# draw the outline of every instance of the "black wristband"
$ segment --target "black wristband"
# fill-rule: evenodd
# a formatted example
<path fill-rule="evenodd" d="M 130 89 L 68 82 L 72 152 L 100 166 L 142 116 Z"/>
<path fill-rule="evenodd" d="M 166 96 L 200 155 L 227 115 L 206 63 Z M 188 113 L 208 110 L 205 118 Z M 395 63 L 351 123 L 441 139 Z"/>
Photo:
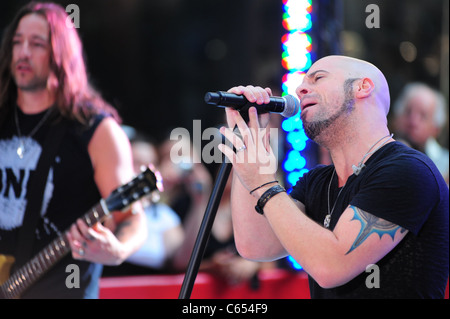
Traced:
<path fill-rule="evenodd" d="M 263 209 L 266 203 L 275 195 L 286 191 L 283 187 L 279 185 L 275 185 L 267 190 L 263 194 L 258 201 L 256 206 L 255 207 L 256 212 L 262 215 L 264 214 Z"/>

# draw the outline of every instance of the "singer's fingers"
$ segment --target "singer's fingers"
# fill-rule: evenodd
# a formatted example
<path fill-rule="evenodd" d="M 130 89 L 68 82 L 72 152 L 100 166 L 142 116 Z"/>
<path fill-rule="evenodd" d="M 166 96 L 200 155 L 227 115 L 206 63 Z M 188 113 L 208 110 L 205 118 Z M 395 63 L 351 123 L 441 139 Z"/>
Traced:
<path fill-rule="evenodd" d="M 273 96 L 271 88 L 267 87 L 266 86 L 265 90 L 268 94 L 269 96 Z"/>
<path fill-rule="evenodd" d="M 249 119 L 248 127 L 249 127 L 251 131 L 256 132 L 260 129 L 260 127 L 257 110 L 256 109 L 255 107 L 250 107 L 248 111 Z"/>
<path fill-rule="evenodd" d="M 262 87 L 249 85 L 247 86 L 240 86 L 231 88 L 228 92 L 240 95 L 244 95 L 249 102 L 258 104 L 258 105 L 270 103 L 271 90 L 264 89 Z"/>
<path fill-rule="evenodd" d="M 270 137 L 270 129 L 267 129 L 266 127 L 266 131 L 263 137 L 263 144 L 265 148 L 265 150 L 269 153 L 271 152 Z"/>
<path fill-rule="evenodd" d="M 242 140 L 247 148 L 252 149 L 254 149 L 254 145 L 255 141 L 252 132 L 249 128 L 247 124 L 242 117 L 239 112 L 233 114 L 234 119 L 237 126 L 241 135 Z"/>
<path fill-rule="evenodd" d="M 237 113 L 239 112 L 230 107 L 226 107 L 225 110 L 226 114 L 227 122 L 229 128 L 234 128 L 236 124 L 235 119 L 234 120 L 235 113 Z"/>
<path fill-rule="evenodd" d="M 254 132 L 254 139 L 258 152 L 266 151 L 270 153 L 269 134 L 269 129 L 266 127 L 261 129 L 260 123 L 260 119 L 257 112 L 256 108 L 252 107 L 249 110 L 249 127 L 251 132 Z"/>
<path fill-rule="evenodd" d="M 247 147 L 242 139 L 234 132 L 229 128 L 221 127 L 220 131 L 223 136 L 231 143 L 236 150 L 245 148 Z"/>
<path fill-rule="evenodd" d="M 266 104 L 270 103 L 270 97 L 272 96 L 272 92 L 270 88 L 266 88 L 264 89 L 260 87 L 258 87 L 258 89 L 263 99 L 263 103 Z"/>
<path fill-rule="evenodd" d="M 251 89 L 252 86 L 248 86 L 246 87 L 241 85 L 241 86 L 234 87 L 228 90 L 229 93 L 233 93 L 239 95 L 244 95 L 247 99 L 249 101 L 253 103 L 254 102 L 256 102 L 256 97 Z"/>
<path fill-rule="evenodd" d="M 237 156 L 230 147 L 224 144 L 220 144 L 219 143 L 218 148 L 227 158 L 233 165 L 237 162 L 236 158 Z"/>
<path fill-rule="evenodd" d="M 235 145 L 233 140 L 229 140 L 234 146 L 238 148 L 242 146 L 245 142 L 246 141 L 251 141 L 251 135 L 249 132 L 248 126 L 247 125 L 243 119 L 239 112 L 231 108 L 226 108 L 226 111 L 228 126 L 230 129 L 231 134 L 236 135 L 232 138 L 241 138 L 243 142 L 239 145 Z M 236 130 L 233 132 L 231 131 Z M 237 130 L 236 128 L 237 125 Z"/>
<path fill-rule="evenodd" d="M 267 126 L 269 118 L 269 114 L 263 114 L 258 117 L 257 109 L 252 106 L 249 110 L 249 127 L 251 132 L 253 132 L 254 138 L 255 143 L 261 141 L 265 149 L 270 150 L 267 143 L 267 137 L 269 130 Z"/>
<path fill-rule="evenodd" d="M 251 131 L 244 120 L 239 112 L 231 108 L 226 108 L 226 111 L 228 126 L 231 130 L 235 129 L 235 126 L 237 126 L 238 131 L 233 132 L 229 131 L 235 136 L 226 136 L 235 147 L 237 150 L 244 145 L 253 149 L 254 141 Z M 242 143 L 235 144 L 230 138 L 237 138 L 237 137 L 241 139 Z"/>
<path fill-rule="evenodd" d="M 257 86 L 256 87 L 249 85 L 251 86 L 247 86 L 247 88 L 256 99 L 257 100 L 251 102 L 257 102 L 255 103 L 259 105 L 263 104 L 266 104 L 270 102 L 270 97 L 267 91 L 261 87 Z"/>
<path fill-rule="evenodd" d="M 239 87 L 234 87 L 227 91 L 230 93 L 233 93 L 238 95 L 242 95 L 251 103 L 257 103 L 257 96 L 256 96 L 251 88 L 251 86 L 243 87 L 245 86 L 237 86 Z"/>
<path fill-rule="evenodd" d="M 252 92 L 245 87 L 241 85 L 241 86 L 234 87 L 228 90 L 227 92 L 232 93 L 239 95 L 244 95 L 247 99 L 247 100 L 251 102 L 255 102 L 256 101 L 256 97 L 252 94 Z"/>
<path fill-rule="evenodd" d="M 221 134 L 233 145 L 235 149 L 239 149 L 245 145 L 241 139 L 238 143 L 239 138 L 228 128 L 222 127 L 220 129 Z M 224 144 L 219 144 L 218 148 L 228 159 L 232 164 L 236 163 L 236 159 L 237 155 L 228 145 Z"/>

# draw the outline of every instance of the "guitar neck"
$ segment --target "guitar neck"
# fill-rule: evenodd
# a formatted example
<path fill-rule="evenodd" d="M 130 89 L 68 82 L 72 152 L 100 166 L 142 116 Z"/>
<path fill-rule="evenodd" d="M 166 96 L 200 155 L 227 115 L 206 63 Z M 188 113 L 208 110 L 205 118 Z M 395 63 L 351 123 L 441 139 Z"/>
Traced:
<path fill-rule="evenodd" d="M 5 298 L 11 299 L 16 298 L 21 295 L 24 291 L 37 281 L 41 277 L 53 266 L 66 255 L 70 252 L 70 245 L 66 235 L 68 231 L 66 231 L 61 235 L 55 239 L 36 255 L 28 262 L 17 270 L 0 288 L 0 293 Z M 105 202 L 102 200 L 82 217 L 88 226 L 92 226 L 96 223 L 103 220 L 109 213 L 109 211 L 106 206 Z"/>

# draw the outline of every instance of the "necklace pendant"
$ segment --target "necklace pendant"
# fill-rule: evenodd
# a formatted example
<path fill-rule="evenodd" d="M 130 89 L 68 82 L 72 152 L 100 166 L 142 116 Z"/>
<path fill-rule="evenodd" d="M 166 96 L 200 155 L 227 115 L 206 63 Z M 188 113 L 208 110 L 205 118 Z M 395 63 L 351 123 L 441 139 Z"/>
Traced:
<path fill-rule="evenodd" d="M 23 159 L 25 151 L 24 145 L 22 141 L 21 141 L 19 146 L 18 147 L 16 152 L 20 159 Z"/>
<path fill-rule="evenodd" d="M 357 176 L 361 173 L 362 169 L 366 167 L 364 163 L 360 162 L 357 166 L 353 165 L 352 164 L 352 169 L 355 175 Z"/>
<path fill-rule="evenodd" d="M 324 226 L 325 228 L 329 228 L 331 219 L 331 215 L 329 214 L 327 214 L 324 220 Z"/>

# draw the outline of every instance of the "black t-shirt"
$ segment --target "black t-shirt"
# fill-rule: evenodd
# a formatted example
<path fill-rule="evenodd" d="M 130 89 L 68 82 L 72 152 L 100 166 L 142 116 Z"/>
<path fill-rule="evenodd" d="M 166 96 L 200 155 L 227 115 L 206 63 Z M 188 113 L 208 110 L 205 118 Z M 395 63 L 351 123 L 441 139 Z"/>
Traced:
<path fill-rule="evenodd" d="M 100 200 L 100 195 L 94 180 L 94 173 L 88 150 L 88 144 L 101 121 L 106 116 L 98 115 L 92 121 L 90 125 L 84 126 L 74 121 L 69 121 L 65 136 L 60 145 L 54 160 L 51 164 L 44 192 L 43 206 L 36 230 L 36 234 L 33 250 L 33 255 L 39 252 L 53 240 L 66 230 Z M 27 137 L 44 116 L 45 112 L 28 116 L 18 109 L 18 117 L 22 135 L 19 139 L 13 115 L 11 113 L 0 129 L 0 254 L 13 255 L 16 250 L 17 237 L 22 223 L 27 201 L 27 193 L 31 191 L 27 187 L 30 174 L 33 174 L 42 151 L 42 145 L 51 122 L 47 121 L 33 136 Z M 20 297 L 25 298 L 96 298 L 98 294 L 98 279 L 101 274 L 102 266 L 84 261 L 74 260 L 69 253 Z M 71 285 L 69 289 L 66 283 L 66 279 L 71 280 L 76 270 L 73 265 L 78 265 L 81 286 Z M 20 159 L 17 154 L 17 148 L 22 139 L 25 147 L 24 157 Z"/>
<path fill-rule="evenodd" d="M 310 277 L 311 298 L 443 298 L 449 271 L 449 190 L 438 170 L 428 157 L 398 142 L 394 142 L 386 145 L 372 155 L 365 164 L 367 165 L 358 176 L 351 175 L 340 195 L 335 174 L 330 189 L 330 205 L 334 204 L 337 198 L 336 206 L 331 218 L 330 229 L 333 230 L 340 216 L 350 204 L 371 214 L 401 226 L 409 231 L 405 238 L 389 253 L 375 264 L 379 267 L 380 288 L 368 288 L 366 281 L 371 272 L 364 272 L 346 284 L 335 288 L 323 289 Z M 292 189 L 291 196 L 304 204 L 308 216 L 322 225 L 328 210 L 328 186 L 335 167 L 331 165 L 317 167 L 304 175 Z"/>

